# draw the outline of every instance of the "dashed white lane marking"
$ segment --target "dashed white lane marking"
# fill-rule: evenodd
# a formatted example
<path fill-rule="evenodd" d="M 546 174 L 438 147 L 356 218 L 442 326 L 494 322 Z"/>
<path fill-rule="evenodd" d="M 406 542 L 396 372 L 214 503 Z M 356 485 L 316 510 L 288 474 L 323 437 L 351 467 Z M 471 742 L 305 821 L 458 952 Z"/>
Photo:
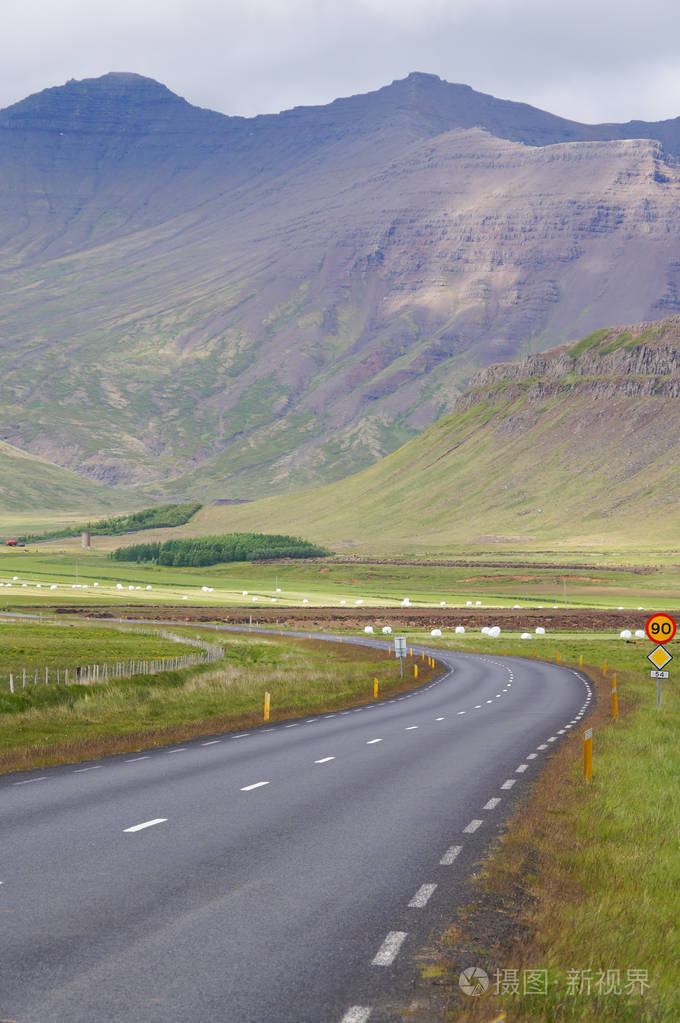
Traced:
<path fill-rule="evenodd" d="M 527 770 L 529 765 L 525 763 L 523 763 L 516 768 L 516 773 L 521 773 Z"/>
<path fill-rule="evenodd" d="M 314 761 L 315 764 L 323 764 L 332 761 L 336 759 L 334 756 L 327 756 L 329 757 L 322 758 Z"/>
<path fill-rule="evenodd" d="M 422 884 L 408 904 L 408 908 L 424 908 L 437 887 L 437 884 L 433 883 Z"/>
<path fill-rule="evenodd" d="M 548 742 L 552 742 L 556 741 L 557 736 L 552 736 L 547 739 Z"/>
<path fill-rule="evenodd" d="M 487 704 L 491 704 L 493 701 L 490 699 L 489 698 L 486 702 Z"/>
<path fill-rule="evenodd" d="M 221 742 L 221 740 L 213 740 L 201 743 L 202 746 L 207 746 Z"/>
<path fill-rule="evenodd" d="M 442 721 L 445 719 L 442 715 L 441 717 L 437 717 L 435 720 L 438 722 Z"/>
<path fill-rule="evenodd" d="M 233 739 L 241 739 L 239 738 L 249 737 L 250 733 L 240 733 L 240 734 L 232 736 Z M 288 727 L 293 727 L 293 725 L 289 725 L 291 726 L 285 726 Z"/>
<path fill-rule="evenodd" d="M 368 744 L 373 744 L 378 743 L 384 741 L 380 738 L 374 738 L 376 739 L 369 740 L 365 743 Z"/>
<path fill-rule="evenodd" d="M 141 761 L 141 760 L 150 759 L 150 755 L 144 755 L 142 756 L 130 759 L 124 761 L 124 763 L 133 763 Z"/>
<path fill-rule="evenodd" d="M 329 714 L 325 715 L 325 718 L 328 719 L 334 718 L 336 715 L 334 712 L 333 714 Z"/>
<path fill-rule="evenodd" d="M 99 768 L 103 765 L 96 765 L 88 767 L 85 768 L 77 769 L 72 773 L 83 773 L 87 771 L 95 770 L 96 769 L 101 769 Z"/>
<path fill-rule="evenodd" d="M 498 797 L 493 797 L 484 805 L 483 809 L 487 810 L 491 810 L 495 808 L 502 800 Z"/>
<path fill-rule="evenodd" d="M 182 748 L 178 748 L 166 751 L 168 754 L 172 754 L 180 752 L 186 751 L 186 747 Z"/>
<path fill-rule="evenodd" d="M 371 1007 L 359 1006 L 352 1006 L 342 1018 L 341 1023 L 367 1023 L 372 1011 Z"/>
<path fill-rule="evenodd" d="M 11 783 L 14 785 L 23 785 L 41 781 L 43 780 L 47 780 L 47 776 L 42 776 L 40 777 L 33 778 Z"/>
<path fill-rule="evenodd" d="M 463 830 L 464 833 L 473 833 L 482 825 L 483 821 L 478 819 L 473 819 Z"/>
<path fill-rule="evenodd" d="M 462 850 L 462 846 L 455 845 L 450 847 L 441 859 L 440 861 L 440 865 L 451 865 L 455 860 Z"/>
<path fill-rule="evenodd" d="M 507 790 L 513 787 L 516 781 L 515 779 L 508 779 L 501 785 L 501 789 Z"/>
<path fill-rule="evenodd" d="M 372 961 L 372 965 L 381 966 L 387 966 L 392 965 L 408 933 L 395 931 L 389 932 Z"/>
<path fill-rule="evenodd" d="M 462 711 L 456 712 L 459 714 L 457 715 L 462 715 L 466 713 L 463 709 Z"/>
<path fill-rule="evenodd" d="M 474 709 L 481 709 L 482 707 L 482 705 L 475 705 Z"/>
<path fill-rule="evenodd" d="M 559 735 L 564 734 L 565 730 L 566 729 L 561 729 L 556 733 Z"/>
<path fill-rule="evenodd" d="M 314 718 L 312 719 L 308 719 L 304 722 L 307 723 L 312 723 L 318 720 L 319 719 Z"/>
<path fill-rule="evenodd" d="M 526 758 L 527 760 L 536 759 L 537 757 L 537 753 L 530 753 L 532 754 L 528 754 Z"/>
<path fill-rule="evenodd" d="M 246 792 L 251 791 L 260 787 L 262 787 L 270 784 L 270 781 L 259 781 L 261 782 L 254 783 L 250 785 L 242 787 L 240 791 Z"/>
<path fill-rule="evenodd" d="M 293 722 L 295 723 L 288 724 L 283 727 L 288 728 L 297 727 L 299 723 L 297 722 Z"/>
<path fill-rule="evenodd" d="M 151 820 L 123 829 L 127 833 L 137 832 L 142 830 L 167 821 L 165 818 L 160 818 Z"/>
<path fill-rule="evenodd" d="M 542 744 L 537 747 L 538 750 L 544 750 L 548 748 L 547 744 Z"/>
<path fill-rule="evenodd" d="M 406 726 L 404 730 L 413 730 L 418 728 L 420 726 L 414 725 L 412 726 Z"/>

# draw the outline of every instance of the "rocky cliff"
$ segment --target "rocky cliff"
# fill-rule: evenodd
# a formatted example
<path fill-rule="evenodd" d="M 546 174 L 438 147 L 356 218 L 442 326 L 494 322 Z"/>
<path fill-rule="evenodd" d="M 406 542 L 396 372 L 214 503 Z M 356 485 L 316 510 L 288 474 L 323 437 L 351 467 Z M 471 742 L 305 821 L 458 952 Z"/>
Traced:
<path fill-rule="evenodd" d="M 646 321 L 680 312 L 680 133 L 678 124 L 585 126 L 419 74 L 364 96 L 247 120 L 194 108 L 162 85 L 136 75 L 113 74 L 44 91 L 0 113 L 0 439 L 102 483 L 149 488 L 160 497 L 244 498 L 340 478 L 393 450 L 449 410 L 473 373 L 488 363 L 529 355 L 612 323 Z"/>

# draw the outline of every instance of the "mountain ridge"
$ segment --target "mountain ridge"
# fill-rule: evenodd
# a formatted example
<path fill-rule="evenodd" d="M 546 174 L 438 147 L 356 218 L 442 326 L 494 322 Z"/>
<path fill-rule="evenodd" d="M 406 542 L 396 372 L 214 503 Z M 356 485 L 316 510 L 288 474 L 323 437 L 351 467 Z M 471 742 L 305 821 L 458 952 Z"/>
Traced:
<path fill-rule="evenodd" d="M 680 310 L 680 169 L 675 158 L 653 139 L 590 139 L 608 126 L 580 126 L 587 140 L 554 141 L 576 123 L 417 73 L 371 94 L 254 118 L 235 118 L 194 107 L 160 84 L 133 74 L 117 73 L 41 92 L 0 113 L 0 438 L 108 486 L 133 486 L 163 498 L 255 497 L 269 488 L 285 491 L 340 477 L 374 461 L 449 411 L 466 382 L 480 366 L 581 336 L 604 323 L 642 321 Z M 492 132 L 544 134 L 550 146 L 497 137 Z M 48 128 L 47 110 L 58 110 L 62 119 Z M 658 122 L 670 138 L 677 122 Z M 465 118 L 489 127 L 462 126 Z"/>

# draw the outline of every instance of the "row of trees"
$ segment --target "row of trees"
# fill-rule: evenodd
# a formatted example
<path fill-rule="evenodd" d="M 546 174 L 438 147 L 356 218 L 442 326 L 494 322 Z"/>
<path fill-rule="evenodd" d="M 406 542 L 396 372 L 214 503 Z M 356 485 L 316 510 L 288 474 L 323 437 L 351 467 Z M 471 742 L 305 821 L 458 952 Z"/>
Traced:
<path fill-rule="evenodd" d="M 220 536 L 170 540 L 163 542 L 143 543 L 117 549 L 109 554 L 110 558 L 117 561 L 150 562 L 163 566 L 198 567 L 227 562 L 266 560 L 289 558 L 305 558 L 330 556 L 332 552 L 301 538 L 284 535 L 248 533 L 236 533 Z"/>
<path fill-rule="evenodd" d="M 128 515 L 107 518 L 76 527 L 66 527 L 49 533 L 24 535 L 20 539 L 26 542 L 62 538 L 72 536 L 77 536 L 86 531 L 93 535 L 116 535 L 148 529 L 173 527 L 186 524 L 202 507 L 201 503 L 189 502 L 162 505 L 141 510 Z"/>

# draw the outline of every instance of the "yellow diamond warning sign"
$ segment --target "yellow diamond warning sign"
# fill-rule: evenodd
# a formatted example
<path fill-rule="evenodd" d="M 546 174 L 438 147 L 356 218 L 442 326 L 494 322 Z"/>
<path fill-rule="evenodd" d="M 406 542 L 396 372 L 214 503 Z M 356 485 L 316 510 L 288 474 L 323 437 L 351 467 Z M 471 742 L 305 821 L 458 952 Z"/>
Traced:
<path fill-rule="evenodd" d="M 672 659 L 672 657 L 663 646 L 659 645 L 648 655 L 648 658 L 655 666 L 659 670 L 665 667 Z"/>

